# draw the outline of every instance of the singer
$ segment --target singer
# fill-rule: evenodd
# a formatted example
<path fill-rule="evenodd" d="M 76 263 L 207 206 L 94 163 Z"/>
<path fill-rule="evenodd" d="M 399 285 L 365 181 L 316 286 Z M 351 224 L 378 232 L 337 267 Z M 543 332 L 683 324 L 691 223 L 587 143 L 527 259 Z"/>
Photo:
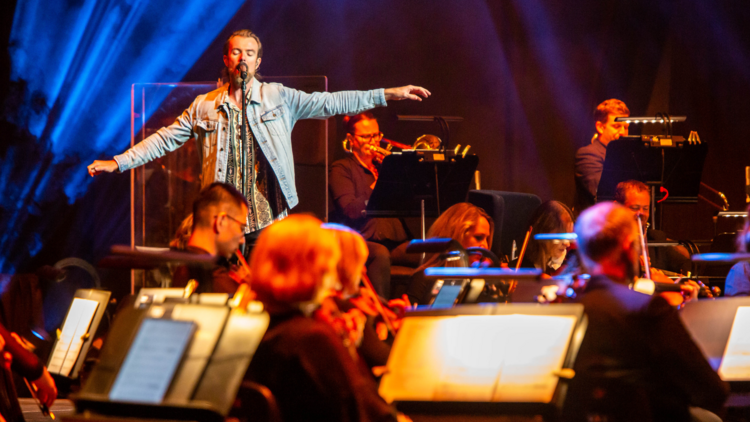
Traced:
<path fill-rule="evenodd" d="M 247 29 L 234 32 L 224 44 L 223 59 L 230 82 L 216 90 L 200 96 L 169 126 L 163 128 L 112 160 L 96 160 L 87 167 L 91 177 L 104 172 L 125 171 L 142 165 L 180 147 L 194 137 L 202 154 L 201 184 L 203 188 L 214 182 L 225 182 L 239 188 L 250 204 L 247 217 L 246 240 L 251 247 L 260 230 L 273 222 L 286 216 L 289 210 L 299 203 L 295 184 L 291 140 L 291 131 L 298 120 L 310 118 L 326 118 L 340 114 L 356 114 L 380 106 L 386 106 L 386 100 L 420 100 L 431 95 L 425 88 L 410 85 L 396 88 L 309 94 L 274 83 L 261 83 L 255 76 L 262 59 L 263 47 L 256 34 Z M 243 80 L 248 88 L 244 100 L 242 94 Z M 246 114 L 241 112 L 246 104 Z"/>

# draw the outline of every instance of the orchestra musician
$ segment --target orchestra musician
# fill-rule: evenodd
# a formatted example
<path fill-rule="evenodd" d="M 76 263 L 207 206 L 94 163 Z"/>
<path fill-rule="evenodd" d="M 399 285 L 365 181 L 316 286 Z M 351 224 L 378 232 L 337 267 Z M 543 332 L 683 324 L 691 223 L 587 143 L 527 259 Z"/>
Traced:
<path fill-rule="evenodd" d="M 193 219 L 192 231 L 185 247 L 184 251 L 200 255 L 210 255 L 218 257 L 217 264 L 208 272 L 201 267 L 184 266 L 176 267 L 172 287 L 185 287 L 190 279 L 199 280 L 198 293 L 210 292 L 234 294 L 245 275 L 238 277 L 233 274 L 238 271 L 230 266 L 229 260 L 245 240 L 246 216 L 248 204 L 244 196 L 230 184 L 216 182 L 203 189 L 193 204 Z"/>
<path fill-rule="evenodd" d="M 574 218 L 571 209 L 562 202 L 552 200 L 542 203 L 531 216 L 529 225 L 531 232 L 525 254 L 520 267 L 541 269 L 547 275 L 555 275 L 561 268 L 567 256 L 567 251 L 570 246 L 570 240 L 541 241 L 534 239 L 534 235 L 541 233 L 569 233 L 573 231 Z M 508 265 L 515 268 L 516 264 L 512 262 Z"/>
<path fill-rule="evenodd" d="M 458 203 L 445 210 L 434 222 L 427 233 L 427 238 L 451 238 L 460 243 L 463 248 L 476 247 L 487 249 L 491 248 L 494 232 L 494 224 L 492 218 L 481 208 L 469 203 Z M 423 276 L 424 268 L 442 266 L 446 263 L 441 261 L 439 253 L 427 257 L 425 263 L 416 270 L 407 289 L 407 297 L 411 303 L 424 304 L 429 300 L 431 290 L 434 284 L 434 280 L 426 280 Z"/>
<path fill-rule="evenodd" d="M 224 44 L 223 59 L 229 83 L 210 93 L 198 96 L 188 109 L 170 126 L 163 128 L 112 160 L 97 160 L 88 166 L 88 173 L 93 176 L 105 172 L 123 171 L 140 166 L 184 145 L 188 140 L 195 138 L 202 153 L 201 183 L 203 188 L 214 182 L 226 182 L 238 188 L 248 200 L 250 206 L 245 220 L 248 245 L 252 246 L 260 230 L 286 215 L 299 201 L 295 185 L 291 140 L 292 129 L 299 119 L 324 118 L 340 114 L 354 114 L 380 106 L 386 106 L 386 101 L 407 99 L 420 101 L 431 94 L 427 89 L 411 85 L 403 87 L 365 91 L 320 92 L 310 94 L 273 83 L 261 83 L 256 76 L 263 54 L 262 45 L 257 35 L 247 29 L 233 32 Z M 249 130 L 246 137 L 247 167 L 242 168 L 242 110 L 244 102 L 247 112 L 244 120 Z M 242 98 L 242 80 L 247 84 L 246 97 Z"/>
<path fill-rule="evenodd" d="M 329 220 L 355 229 L 365 238 L 369 252 L 369 258 L 367 264 L 368 272 L 375 288 L 381 296 L 388 298 L 390 294 L 390 279 L 391 251 L 409 238 L 400 219 L 394 218 L 374 218 L 363 215 L 378 178 L 378 166 L 383 157 L 372 147 L 379 147 L 383 135 L 373 114 L 368 111 L 349 117 L 344 117 L 344 129 L 347 135 L 344 144 L 349 156 L 331 163 L 329 171 L 329 193 L 334 206 Z"/>
<path fill-rule="evenodd" d="M 58 392 L 55 382 L 47 369 L 34 354 L 27 350 L 19 341 L 14 333 L 11 333 L 0 323 L 0 364 L 3 368 L 0 372 L 0 418 L 10 422 L 24 422 L 23 414 L 17 399 L 16 391 L 10 369 L 29 381 L 30 388 L 35 389 L 35 394 L 40 403 L 50 408 L 57 397 Z"/>
<path fill-rule="evenodd" d="M 750 262 L 746 261 L 742 261 L 733 265 L 726 278 L 725 287 L 725 296 L 746 296 L 750 295 Z M 738 234 L 736 240 L 738 252 L 747 253 L 750 249 L 750 217 L 746 217 L 743 228 Z M 750 212 L 750 206 L 745 210 Z"/>
<path fill-rule="evenodd" d="M 327 321 L 346 326 L 346 334 L 345 343 L 356 344 L 358 355 L 362 357 L 368 368 L 385 365 L 390 351 L 390 346 L 384 342 L 388 334 L 386 324 L 394 325 L 399 317 L 387 304 L 380 303 L 376 293 L 371 291 L 366 283 L 362 285 L 368 251 L 364 240 L 360 234 L 346 226 L 328 223 L 322 226 L 331 231 L 338 242 L 342 255 L 337 267 L 337 272 L 340 285 L 326 300 L 331 300 L 336 307 L 332 310 L 341 312 L 341 318 L 326 317 L 323 306 L 315 315 L 320 315 Z M 399 310 L 403 314 L 403 306 Z M 392 305 L 398 301 L 391 301 Z M 386 329 L 382 336 L 383 328 Z"/>
<path fill-rule="evenodd" d="M 576 153 L 575 160 L 575 178 L 576 190 L 574 211 L 578 213 L 595 203 L 598 186 L 601 176 L 606 155 L 607 145 L 612 141 L 628 135 L 629 124 L 625 122 L 615 122 L 614 118 L 630 116 L 630 112 L 625 103 L 617 99 L 609 99 L 598 105 L 594 111 L 595 125 L 595 133 L 589 145 L 579 148 Z"/>
<path fill-rule="evenodd" d="M 323 229 L 319 220 L 308 215 L 292 215 L 263 231 L 251 256 L 250 264 L 254 289 L 271 318 L 269 326 L 250 364 L 246 378 L 269 388 L 275 397 L 284 421 L 395 421 L 401 416 L 379 396 L 373 379 L 362 373 L 343 344 L 341 338 L 330 325 L 311 317 L 312 313 L 338 281 L 337 265 L 342 253 L 332 231 Z"/>
<path fill-rule="evenodd" d="M 636 216 L 641 214 L 647 241 L 652 242 L 666 242 L 671 241 L 663 231 L 647 228 L 650 214 L 650 190 L 644 183 L 634 180 L 619 182 L 616 188 L 615 195 L 615 201 L 626 207 Z M 666 270 L 675 273 L 687 274 L 691 268 L 690 255 L 685 247 L 681 246 L 649 248 L 649 256 L 652 267 L 662 270 Z"/>
<path fill-rule="evenodd" d="M 563 419 L 570 421 L 603 420 L 639 421 L 643 420 L 666 421 L 708 420 L 721 410 L 728 393 L 728 387 L 713 370 L 682 324 L 676 311 L 661 295 L 648 296 L 627 288 L 638 273 L 640 246 L 637 224 L 629 210 L 614 202 L 604 202 L 585 210 L 575 224 L 580 259 L 591 278 L 577 299 L 583 305 L 588 318 L 588 326 L 576 359 L 575 376 L 571 381 L 563 411 Z"/>

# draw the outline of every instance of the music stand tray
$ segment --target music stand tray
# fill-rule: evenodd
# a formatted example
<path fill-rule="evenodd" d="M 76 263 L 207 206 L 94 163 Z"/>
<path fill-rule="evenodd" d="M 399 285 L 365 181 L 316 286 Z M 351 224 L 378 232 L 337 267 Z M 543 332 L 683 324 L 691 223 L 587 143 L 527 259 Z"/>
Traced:
<path fill-rule="evenodd" d="M 394 153 L 384 158 L 376 185 L 367 204 L 366 215 L 370 217 L 409 217 L 422 215 L 422 201 L 424 200 L 425 216 L 436 217 L 447 208 L 466 199 L 470 184 L 478 164 L 478 157 L 474 155 L 460 156 L 451 156 L 449 152 L 436 155 L 434 150 L 428 154 L 418 151 L 410 152 Z"/>
<path fill-rule="evenodd" d="M 682 143 L 672 147 L 651 146 L 648 142 L 644 142 L 640 136 L 629 136 L 613 141 L 608 144 L 601 177 L 597 191 L 597 201 L 613 200 L 617 184 L 627 180 L 637 180 L 652 186 L 663 186 L 670 193 L 665 203 L 693 203 L 697 201 L 702 172 L 707 152 L 707 144 L 694 144 Z"/>

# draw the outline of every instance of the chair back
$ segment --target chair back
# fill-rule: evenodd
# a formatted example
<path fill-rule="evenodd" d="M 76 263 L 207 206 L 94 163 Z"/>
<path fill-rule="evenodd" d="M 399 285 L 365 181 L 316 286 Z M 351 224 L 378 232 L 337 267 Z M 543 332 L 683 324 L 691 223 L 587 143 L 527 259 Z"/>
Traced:
<path fill-rule="evenodd" d="M 490 250 L 500 257 L 504 255 L 511 257 L 513 241 L 515 240 L 517 245 L 516 256 L 520 251 L 525 234 L 528 229 L 527 224 L 532 214 L 542 202 L 540 198 L 534 194 L 488 190 L 471 190 L 468 195 L 468 202 L 485 210 L 494 222 L 494 240 Z"/>

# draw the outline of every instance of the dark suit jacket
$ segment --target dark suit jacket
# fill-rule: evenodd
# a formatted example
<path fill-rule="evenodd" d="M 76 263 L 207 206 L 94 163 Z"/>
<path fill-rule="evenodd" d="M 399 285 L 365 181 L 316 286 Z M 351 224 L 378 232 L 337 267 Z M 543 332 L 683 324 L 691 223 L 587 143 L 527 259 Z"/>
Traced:
<path fill-rule="evenodd" d="M 269 388 L 277 400 L 284 421 L 396 421 L 396 411 L 378 395 L 374 381 L 364 376 L 331 327 L 321 322 L 305 317 L 299 312 L 282 315 L 273 315 L 268 329 L 250 364 L 246 377 Z"/>
<path fill-rule="evenodd" d="M 578 353 L 575 365 L 576 376 L 571 382 L 564 409 L 564 420 L 587 420 L 587 415 L 598 414 L 608 415 L 610 421 L 690 421 L 688 406 L 697 406 L 716 412 L 720 411 L 728 393 L 728 387 L 712 369 L 682 324 L 676 311 L 661 296 L 649 296 L 634 291 L 605 277 L 599 276 L 591 279 L 579 300 L 584 306 L 588 319 L 588 328 Z"/>
<path fill-rule="evenodd" d="M 596 195 L 603 168 L 603 164 L 606 156 L 606 147 L 596 138 L 592 143 L 577 150 L 575 158 L 575 177 L 576 187 L 575 210 L 579 213 L 584 209 L 594 204 L 596 199 Z"/>

